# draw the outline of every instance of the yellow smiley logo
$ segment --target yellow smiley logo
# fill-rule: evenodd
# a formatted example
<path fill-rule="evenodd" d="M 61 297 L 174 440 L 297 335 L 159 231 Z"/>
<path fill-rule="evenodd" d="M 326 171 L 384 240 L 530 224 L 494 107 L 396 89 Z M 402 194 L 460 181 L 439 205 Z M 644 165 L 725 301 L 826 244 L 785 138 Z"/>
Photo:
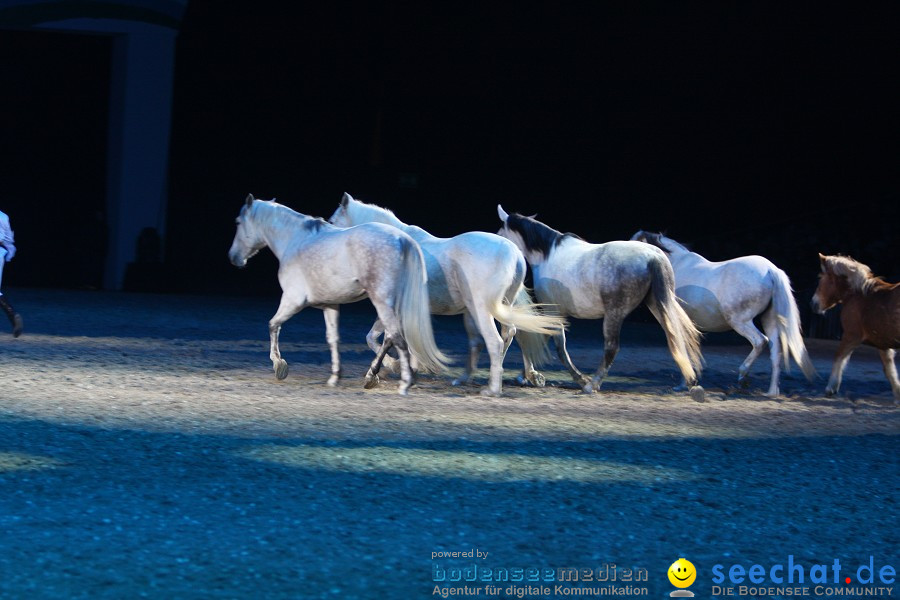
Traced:
<path fill-rule="evenodd" d="M 682 588 L 687 588 L 696 580 L 696 570 L 693 564 L 684 558 L 680 558 L 669 567 L 667 574 L 670 581 L 675 587 Z"/>

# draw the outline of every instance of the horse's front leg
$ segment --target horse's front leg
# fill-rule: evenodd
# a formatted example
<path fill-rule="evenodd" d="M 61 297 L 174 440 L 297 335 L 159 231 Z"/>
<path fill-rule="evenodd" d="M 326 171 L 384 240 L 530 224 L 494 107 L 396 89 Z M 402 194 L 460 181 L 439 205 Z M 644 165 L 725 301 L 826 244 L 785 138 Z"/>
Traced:
<path fill-rule="evenodd" d="M 879 350 L 879 352 L 883 363 L 884 371 L 890 383 L 892 390 L 895 404 L 900 402 L 900 379 L 898 379 L 898 372 L 894 361 L 896 352 L 892 349 Z"/>
<path fill-rule="evenodd" d="M 849 339 L 846 335 L 841 340 L 835 358 L 831 374 L 825 390 L 826 396 L 830 397 L 836 394 L 839 390 L 841 384 L 843 371 L 847 364 L 853 351 L 861 344 L 861 340 L 854 337 Z"/>
<path fill-rule="evenodd" d="M 341 370 L 339 350 L 339 344 L 340 340 L 339 331 L 339 308 L 336 306 L 329 306 L 322 309 L 326 327 L 326 339 L 329 346 L 331 357 L 331 374 L 327 381 L 327 385 L 332 386 L 336 386 L 341 376 Z"/>
<path fill-rule="evenodd" d="M 270 345 L 270 356 L 277 379 L 281 380 L 285 379 L 288 373 L 288 364 L 281 356 L 279 346 L 279 341 L 280 331 L 283 324 L 294 315 L 300 311 L 306 306 L 305 302 L 297 302 L 283 294 L 277 312 L 269 321 Z"/>
<path fill-rule="evenodd" d="M 545 387 L 546 380 L 543 374 L 536 370 L 536 361 L 541 361 L 546 360 L 546 348 L 548 337 L 542 334 L 533 333 L 525 331 L 517 331 L 514 335 L 520 347 L 523 361 L 523 373 L 517 377 L 517 382 L 521 385 L 531 385 L 535 387 Z"/>
<path fill-rule="evenodd" d="M 591 393 L 593 390 L 590 377 L 586 376 L 575 367 L 566 349 L 566 338 L 564 329 L 560 329 L 559 333 L 554 336 L 554 341 L 559 359 L 569 371 L 575 383 L 581 388 L 584 393 Z"/>

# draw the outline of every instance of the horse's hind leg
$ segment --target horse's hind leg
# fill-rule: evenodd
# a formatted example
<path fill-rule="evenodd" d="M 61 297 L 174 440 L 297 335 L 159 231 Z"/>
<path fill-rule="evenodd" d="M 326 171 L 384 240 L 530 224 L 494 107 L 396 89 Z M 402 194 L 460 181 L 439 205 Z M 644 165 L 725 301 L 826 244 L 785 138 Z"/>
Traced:
<path fill-rule="evenodd" d="M 276 313 L 269 322 L 270 344 L 270 355 L 277 380 L 283 380 L 288 375 L 288 366 L 286 361 L 281 358 L 279 343 L 280 330 L 284 322 L 303 309 L 307 305 L 304 303 L 298 303 L 292 300 L 285 295 L 282 295 L 279 307 Z"/>
<path fill-rule="evenodd" d="M 375 377 L 386 352 L 392 345 L 396 348 L 399 354 L 401 381 L 397 392 L 405 396 L 413 383 L 413 377 L 410 364 L 410 355 L 407 343 L 401 332 L 399 319 L 391 306 L 377 298 L 372 297 L 370 292 L 370 298 L 385 329 L 384 342 L 378 356 L 373 363 L 367 378 L 367 382 L 370 374 Z"/>
<path fill-rule="evenodd" d="M 339 323 L 339 310 L 337 306 L 329 306 L 323 308 L 323 314 L 326 326 L 326 338 L 329 346 L 331 357 L 331 374 L 326 383 L 330 386 L 336 386 L 341 376 L 341 370 L 339 350 L 339 344 L 340 340 L 338 327 Z"/>
<path fill-rule="evenodd" d="M 364 389 L 370 389 L 376 387 L 380 382 L 378 375 L 388 350 L 392 347 L 392 342 L 389 337 L 386 336 L 383 344 L 376 350 L 376 356 L 373 360 L 364 378 Z"/>
<path fill-rule="evenodd" d="M 885 373 L 890 383 L 892 390 L 895 404 L 900 402 L 900 379 L 898 379 L 898 372 L 894 361 L 895 357 L 895 350 L 891 349 L 879 350 L 883 364 Z"/>
<path fill-rule="evenodd" d="M 750 342 L 752 346 L 752 350 L 740 366 L 739 371 L 738 381 L 742 386 L 747 384 L 746 378 L 752 365 L 765 348 L 769 340 L 756 328 L 751 319 L 746 321 L 729 321 L 729 323 L 735 331 Z"/>
<path fill-rule="evenodd" d="M 605 315 L 603 324 L 604 336 L 604 355 L 600 367 L 593 377 L 592 384 L 594 390 L 599 390 L 603 380 L 606 376 L 618 352 L 621 327 L 625 316 L 616 312 L 609 312 Z"/>
<path fill-rule="evenodd" d="M 592 393 L 591 379 L 578 370 L 574 365 L 566 349 L 566 337 L 564 329 L 560 329 L 558 334 L 554 335 L 554 344 L 556 347 L 557 353 L 560 360 L 570 373 L 575 383 L 582 389 L 584 393 Z"/>
<path fill-rule="evenodd" d="M 509 345 L 499 334 L 494 319 L 487 309 L 477 309 L 473 317 L 483 338 L 490 360 L 490 375 L 488 385 L 480 391 L 482 395 L 499 396 L 502 392 L 503 363 L 505 352 Z"/>
<path fill-rule="evenodd" d="M 771 398 L 777 398 L 780 394 L 779 388 L 781 365 L 781 341 L 779 334 L 777 316 L 773 308 L 771 308 L 764 312 L 761 318 L 763 326 L 769 341 L 769 345 L 771 362 L 771 378 L 769 390 L 765 395 Z"/>
<path fill-rule="evenodd" d="M 380 352 L 381 346 L 378 340 L 380 336 L 384 333 L 384 327 L 380 319 L 376 320 L 366 337 L 367 344 L 376 355 Z M 383 360 L 383 367 L 396 373 L 399 372 L 399 362 L 387 354 Z"/>
<path fill-rule="evenodd" d="M 483 338 L 479 332 L 477 325 L 469 312 L 463 313 L 463 320 L 468 339 L 468 346 L 469 352 L 464 374 L 452 382 L 453 386 L 465 385 L 471 383 L 476 369 L 479 355 L 484 346 Z"/>

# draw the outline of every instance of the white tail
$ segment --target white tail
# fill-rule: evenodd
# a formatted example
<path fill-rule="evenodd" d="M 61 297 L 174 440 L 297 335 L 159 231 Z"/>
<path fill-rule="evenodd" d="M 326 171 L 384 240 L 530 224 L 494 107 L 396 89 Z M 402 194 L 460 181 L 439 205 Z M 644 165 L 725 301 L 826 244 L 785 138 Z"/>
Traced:
<path fill-rule="evenodd" d="M 688 385 L 694 385 L 698 380 L 702 367 L 703 361 L 700 348 L 701 333 L 679 303 L 674 292 L 674 272 L 667 258 L 651 262 L 651 298 L 648 298 L 648 305 L 664 329 L 671 354 Z"/>
<path fill-rule="evenodd" d="M 770 343 L 781 343 L 786 371 L 790 369 L 790 355 L 801 369 L 807 379 L 812 381 L 817 375 L 802 338 L 799 310 L 793 295 L 789 278 L 781 269 L 773 269 L 772 273 L 775 278 L 773 305 L 776 315 L 779 340 L 770 340 Z"/>
<path fill-rule="evenodd" d="M 564 317 L 542 314 L 538 311 L 541 305 L 533 303 L 527 295 L 522 300 L 520 291 L 517 295 L 513 305 L 505 304 L 502 300 L 498 300 L 490 310 L 493 317 L 502 323 L 514 326 L 520 330 L 532 333 L 547 335 L 554 335 L 567 326 L 567 322 Z"/>
<path fill-rule="evenodd" d="M 421 250 L 417 244 L 404 242 L 404 276 L 401 286 L 398 304 L 396 308 L 402 333 L 407 343 L 409 350 L 418 362 L 419 369 L 427 372 L 438 373 L 444 370 L 451 360 L 439 350 L 434 339 L 427 288 L 427 274 Z"/>
<path fill-rule="evenodd" d="M 513 301 L 513 307 L 506 307 L 509 315 L 519 319 L 521 314 L 528 314 L 530 321 L 534 316 L 542 319 L 538 324 L 537 330 L 530 329 L 527 324 L 519 324 L 525 320 L 512 322 L 518 328 L 516 339 L 524 356 L 535 366 L 541 366 L 551 359 L 547 336 L 555 334 L 567 324 L 563 318 L 539 314 L 540 305 L 534 303 L 527 289 L 522 285 Z M 505 321 L 493 311 L 494 319 L 509 324 L 511 321 Z"/>

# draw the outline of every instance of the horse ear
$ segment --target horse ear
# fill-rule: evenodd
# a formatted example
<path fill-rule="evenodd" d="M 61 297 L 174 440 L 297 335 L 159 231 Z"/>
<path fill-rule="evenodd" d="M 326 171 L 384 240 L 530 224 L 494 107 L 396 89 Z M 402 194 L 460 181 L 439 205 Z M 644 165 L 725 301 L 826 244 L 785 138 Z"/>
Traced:
<path fill-rule="evenodd" d="M 351 200 L 353 200 L 352 196 L 349 193 L 345 192 L 344 193 L 342 197 L 340 205 L 345 208 L 346 208 Z"/>
<path fill-rule="evenodd" d="M 824 255 L 820 253 L 818 253 L 819 258 L 822 271 L 825 272 L 826 268 L 827 261 L 827 257 Z"/>
<path fill-rule="evenodd" d="M 255 199 L 253 195 L 252 194 L 248 194 L 244 203 L 248 206 L 252 205 L 252 204 Z"/>
<path fill-rule="evenodd" d="M 498 215 L 500 219 L 503 223 L 506 223 L 509 216 L 499 203 L 497 206 Z"/>

